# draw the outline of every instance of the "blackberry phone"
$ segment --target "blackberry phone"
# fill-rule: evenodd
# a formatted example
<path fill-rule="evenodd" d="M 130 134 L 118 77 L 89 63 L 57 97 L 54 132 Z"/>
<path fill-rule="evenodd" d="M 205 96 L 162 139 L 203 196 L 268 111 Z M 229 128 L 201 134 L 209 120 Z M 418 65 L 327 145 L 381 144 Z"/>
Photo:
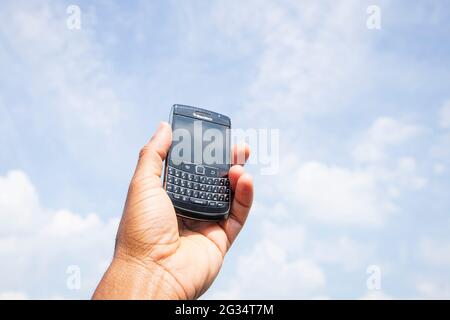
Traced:
<path fill-rule="evenodd" d="M 175 104 L 171 110 L 170 118 L 173 134 L 173 141 L 165 162 L 164 187 L 171 200 L 176 211 L 177 215 L 193 219 L 214 221 L 226 219 L 230 211 L 231 196 L 230 183 L 228 177 L 231 159 L 230 144 L 230 135 L 231 121 L 229 117 L 212 111 L 190 106 Z"/>

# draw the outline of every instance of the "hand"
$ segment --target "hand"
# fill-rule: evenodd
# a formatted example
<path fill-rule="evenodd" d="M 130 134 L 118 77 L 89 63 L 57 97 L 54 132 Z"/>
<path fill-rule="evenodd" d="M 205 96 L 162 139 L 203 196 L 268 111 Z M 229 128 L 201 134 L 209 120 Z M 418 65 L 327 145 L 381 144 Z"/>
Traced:
<path fill-rule="evenodd" d="M 130 185 L 124 211 L 118 231 L 113 261 L 100 282 L 92 298 L 105 299 L 194 299 L 200 297 L 210 286 L 220 270 L 224 257 L 243 226 L 248 215 L 252 203 L 253 193 L 252 177 L 238 163 L 232 166 L 229 173 L 230 184 L 234 194 L 229 219 L 219 222 L 207 222 L 191 220 L 177 217 L 172 203 L 161 184 L 161 175 L 164 161 L 172 141 L 171 127 L 166 123 L 161 123 L 156 133 L 140 153 L 138 164 Z M 233 149 L 233 160 L 247 159 L 250 152 L 248 146 Z"/>

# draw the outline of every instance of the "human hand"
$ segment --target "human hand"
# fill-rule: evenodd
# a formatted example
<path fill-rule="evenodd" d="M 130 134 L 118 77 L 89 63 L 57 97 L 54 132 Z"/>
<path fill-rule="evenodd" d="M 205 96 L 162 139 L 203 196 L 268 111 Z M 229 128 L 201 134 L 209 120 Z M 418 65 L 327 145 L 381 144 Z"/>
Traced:
<path fill-rule="evenodd" d="M 253 184 L 252 177 L 244 171 L 242 165 L 235 163 L 239 159 L 248 158 L 250 151 L 248 146 L 233 148 L 233 165 L 229 172 L 230 185 L 234 194 L 229 219 L 218 222 L 209 222 L 190 220 L 176 216 L 172 203 L 162 186 L 160 179 L 164 161 L 172 141 L 172 133 L 170 125 L 163 122 L 147 145 L 141 150 L 137 167 L 131 182 L 123 214 L 117 235 L 114 258 L 93 295 L 93 299 L 194 299 L 200 297 L 210 286 L 219 272 L 225 255 L 246 221 L 252 203 L 253 193 Z"/>

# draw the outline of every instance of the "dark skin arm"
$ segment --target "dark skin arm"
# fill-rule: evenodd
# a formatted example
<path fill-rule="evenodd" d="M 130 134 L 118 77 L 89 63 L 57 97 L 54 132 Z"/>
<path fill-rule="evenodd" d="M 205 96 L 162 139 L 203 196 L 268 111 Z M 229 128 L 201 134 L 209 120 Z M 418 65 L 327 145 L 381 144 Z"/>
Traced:
<path fill-rule="evenodd" d="M 161 184 L 161 177 L 164 161 L 171 144 L 172 138 L 170 125 L 162 122 L 156 133 L 141 151 L 137 167 L 131 182 L 117 236 L 114 258 L 95 291 L 92 299 L 195 299 L 201 296 L 210 286 L 216 277 L 222 265 L 224 257 L 246 221 L 253 200 L 253 180 L 240 164 L 233 164 L 229 173 L 231 187 L 234 193 L 230 216 L 227 220 L 219 222 L 207 222 L 190 220 L 177 217 L 172 204 Z M 233 157 L 236 163 L 237 159 L 247 159 L 250 153 L 248 145 L 233 149 Z"/>

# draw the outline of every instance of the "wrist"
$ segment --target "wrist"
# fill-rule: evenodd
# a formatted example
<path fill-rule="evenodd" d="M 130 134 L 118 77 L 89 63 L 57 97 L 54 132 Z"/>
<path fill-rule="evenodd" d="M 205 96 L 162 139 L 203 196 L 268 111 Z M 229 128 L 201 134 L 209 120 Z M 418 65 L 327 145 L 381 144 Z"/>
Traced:
<path fill-rule="evenodd" d="M 155 262 L 141 262 L 134 258 L 130 257 L 119 257 L 115 256 L 99 284 L 92 298 L 95 299 L 111 299 L 115 300 L 128 299 L 186 299 L 183 289 L 172 275 L 161 266 Z"/>

